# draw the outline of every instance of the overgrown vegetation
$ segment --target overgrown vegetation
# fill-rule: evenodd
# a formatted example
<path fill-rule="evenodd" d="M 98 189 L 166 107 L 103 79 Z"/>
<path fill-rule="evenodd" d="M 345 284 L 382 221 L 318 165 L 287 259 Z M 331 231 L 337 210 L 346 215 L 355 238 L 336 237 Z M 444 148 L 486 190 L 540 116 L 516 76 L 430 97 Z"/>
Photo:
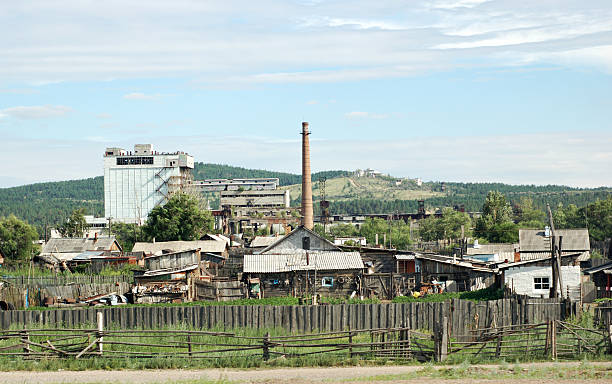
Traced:
<path fill-rule="evenodd" d="M 443 302 L 452 299 L 460 299 L 476 301 L 482 301 L 502 299 L 504 297 L 504 293 L 503 289 L 496 289 L 492 287 L 487 288 L 474 291 L 460 292 L 447 292 L 435 294 L 430 294 L 416 298 L 412 296 L 397 296 L 391 301 L 395 303 L 420 302 Z"/>

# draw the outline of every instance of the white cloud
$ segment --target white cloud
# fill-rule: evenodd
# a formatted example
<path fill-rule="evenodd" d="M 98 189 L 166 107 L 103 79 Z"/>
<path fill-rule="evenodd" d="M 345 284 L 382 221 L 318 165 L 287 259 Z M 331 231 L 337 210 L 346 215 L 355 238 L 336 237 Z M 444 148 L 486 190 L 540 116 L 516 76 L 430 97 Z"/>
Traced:
<path fill-rule="evenodd" d="M 0 110 L 0 117 L 11 117 L 19 119 L 40 119 L 63 116 L 72 111 L 72 108 L 65 106 L 58 105 L 56 106 L 47 105 L 43 106 L 19 106 L 7 108 Z"/>
<path fill-rule="evenodd" d="M 345 117 L 349 119 L 385 119 L 389 117 L 389 115 L 387 114 L 381 114 L 368 112 L 358 111 L 353 111 L 345 114 Z"/>
<path fill-rule="evenodd" d="M 317 100 L 311 100 L 306 103 L 308 105 L 315 105 L 319 103 Z"/>
<path fill-rule="evenodd" d="M 434 8 L 450 10 L 458 8 L 473 8 L 478 6 L 484 3 L 491 1 L 492 0 L 459 0 L 455 1 L 444 1 L 438 2 L 434 4 Z"/>
<path fill-rule="evenodd" d="M 163 96 L 159 94 L 146 94 L 138 92 L 133 92 L 135 93 L 130 93 L 123 96 L 123 99 L 134 100 L 157 100 L 159 99 Z"/>
<path fill-rule="evenodd" d="M 506 0 L 440 0 L 434 1 L 416 0 L 408 2 L 359 0 L 278 2 L 273 0 L 224 2 L 179 1 L 171 3 L 142 1 L 128 4 L 114 0 L 103 2 L 81 2 L 74 0 L 55 2 L 30 0 L 22 2 L 6 2 L 0 17 L 0 34 L 8 36 L 15 27 L 21 31 L 19 44 L 9 39 L 0 40 L 0 80 L 24 81 L 30 84 L 49 84 L 58 81 L 170 77 L 185 77 L 211 84 L 230 83 L 247 86 L 256 83 L 315 82 L 351 81 L 373 78 L 405 77 L 417 73 L 487 65 L 496 68 L 522 62 L 530 55 L 547 52 L 554 64 L 572 66 L 574 61 L 565 61 L 553 54 L 574 50 L 578 60 L 598 68 L 599 58 L 588 54 L 594 47 L 612 44 L 612 9 L 607 1 L 557 0 L 552 7 L 550 1 Z M 135 93 L 131 99 L 151 99 L 159 96 Z M 13 14 L 24 15 L 15 20 Z"/>
<path fill-rule="evenodd" d="M 112 115 L 108 113 L 100 113 L 94 116 L 98 119 L 108 119 L 112 117 Z"/>

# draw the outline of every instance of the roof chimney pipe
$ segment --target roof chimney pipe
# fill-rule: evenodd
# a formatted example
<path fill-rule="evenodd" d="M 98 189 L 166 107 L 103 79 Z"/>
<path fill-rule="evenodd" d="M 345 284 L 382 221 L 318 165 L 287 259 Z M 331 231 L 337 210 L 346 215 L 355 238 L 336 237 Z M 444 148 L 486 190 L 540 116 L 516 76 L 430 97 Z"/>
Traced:
<path fill-rule="evenodd" d="M 301 205 L 302 221 L 302 225 L 309 230 L 313 230 L 314 227 L 313 216 L 312 187 L 310 161 L 310 153 L 309 138 L 310 132 L 308 131 L 309 127 L 309 122 L 302 122 L 302 198 Z"/>

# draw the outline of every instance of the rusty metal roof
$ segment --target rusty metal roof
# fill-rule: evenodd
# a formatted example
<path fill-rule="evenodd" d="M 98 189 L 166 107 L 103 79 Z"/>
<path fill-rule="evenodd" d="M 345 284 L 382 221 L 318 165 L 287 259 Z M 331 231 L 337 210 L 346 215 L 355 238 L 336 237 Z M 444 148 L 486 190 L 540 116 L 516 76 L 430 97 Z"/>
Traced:
<path fill-rule="evenodd" d="M 316 270 L 343 270 L 352 269 L 356 270 L 365 268 L 359 252 L 319 251 L 311 251 L 297 250 L 292 252 L 284 253 L 260 254 L 244 255 L 244 263 L 243 272 L 248 273 L 275 273 L 295 271 Z"/>

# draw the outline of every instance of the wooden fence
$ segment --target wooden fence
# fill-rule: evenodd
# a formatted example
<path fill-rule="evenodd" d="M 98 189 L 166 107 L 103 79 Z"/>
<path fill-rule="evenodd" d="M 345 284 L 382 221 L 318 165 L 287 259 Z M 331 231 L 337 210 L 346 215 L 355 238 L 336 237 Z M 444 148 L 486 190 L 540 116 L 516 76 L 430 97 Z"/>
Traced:
<path fill-rule="evenodd" d="M 268 332 L 263 335 L 255 336 L 219 331 L 167 330 L 153 329 L 125 330 L 108 330 L 104 328 L 104 315 L 101 311 L 96 314 L 97 325 L 95 329 L 47 328 L 29 328 L 17 330 L 0 331 L 0 357 L 36 359 L 45 358 L 80 358 L 92 356 L 116 358 L 184 358 L 215 359 L 219 362 L 241 359 L 302 358 L 310 355 L 346 358 L 397 360 L 442 361 L 450 357 L 458 361 L 492 359 L 540 359 L 553 358 L 577 359 L 586 356 L 596 356 L 611 352 L 612 326 L 606 331 L 585 328 L 571 323 L 555 320 L 544 323 L 476 329 L 465 335 L 457 335 L 451 339 L 449 332 L 449 319 L 445 317 L 436 325 L 433 333 L 421 332 L 408 327 L 337 331 L 273 336 Z"/>
<path fill-rule="evenodd" d="M 0 300 L 12 304 L 17 308 L 25 308 L 26 298 L 29 306 L 42 306 L 45 297 L 57 297 L 74 299 L 90 297 L 95 295 L 113 293 L 118 294 L 125 294 L 131 290 L 130 284 L 123 282 L 117 282 L 115 283 L 79 284 L 67 285 L 27 286 L 11 285 L 0 288 Z"/>
<path fill-rule="evenodd" d="M 134 306 L 76 309 L 60 309 L 37 311 L 0 311 L 0 329 L 23 328 L 36 324 L 51 325 L 61 324 L 68 327 L 86 324 L 95 324 L 97 310 L 102 311 L 107 322 L 116 324 L 123 329 L 150 328 L 184 325 L 199 329 L 215 329 L 232 330 L 238 328 L 264 329 L 283 328 L 292 332 L 339 331 L 348 330 L 397 328 L 405 326 L 417 330 L 433 330 L 436 323 L 441 323 L 444 317 L 448 317 L 450 334 L 467 335 L 471 330 L 496 326 L 531 324 L 553 320 L 564 320 L 576 312 L 576 305 L 565 302 L 540 300 L 507 299 L 484 302 L 475 302 L 456 299 L 447 302 L 433 303 L 420 302 L 379 304 L 349 304 L 308 306 L 198 306 L 156 306 L 146 307 Z"/>
<path fill-rule="evenodd" d="M 111 284 L 124 282 L 132 284 L 134 280 L 132 275 L 118 275 L 114 276 L 98 275 L 58 275 L 54 276 L 40 276 L 36 277 L 20 276 L 1 276 L 0 281 L 6 282 L 10 285 L 17 286 L 43 287 L 52 286 L 76 284 Z"/>
<path fill-rule="evenodd" d="M 578 325 L 558 320 L 553 320 L 543 323 L 504 326 L 474 330 L 468 334 L 462 335 L 454 335 L 453 339 L 449 339 L 447 356 L 457 355 L 461 359 L 468 359 L 472 357 L 479 357 L 499 359 L 520 359 L 526 356 L 533 358 L 545 358 L 549 357 L 553 359 L 562 358 L 568 359 L 577 358 L 586 354 L 593 356 L 611 352 L 611 343 L 612 327 L 606 330 L 585 328 Z"/>
<path fill-rule="evenodd" d="M 259 359 L 268 360 L 275 357 L 294 358 L 315 355 L 335 356 L 342 358 L 359 357 L 369 359 L 414 359 L 425 361 L 433 359 L 433 345 L 432 336 L 406 328 L 360 330 L 350 331 L 302 334 L 287 336 L 271 336 L 269 332 L 262 336 L 248 336 L 224 332 L 151 330 L 105 330 L 100 326 L 95 329 L 69 329 L 47 328 L 10 331 L 0 331 L 0 357 L 20 357 L 30 359 L 69 358 L 78 359 L 88 357 L 135 358 Z"/>

